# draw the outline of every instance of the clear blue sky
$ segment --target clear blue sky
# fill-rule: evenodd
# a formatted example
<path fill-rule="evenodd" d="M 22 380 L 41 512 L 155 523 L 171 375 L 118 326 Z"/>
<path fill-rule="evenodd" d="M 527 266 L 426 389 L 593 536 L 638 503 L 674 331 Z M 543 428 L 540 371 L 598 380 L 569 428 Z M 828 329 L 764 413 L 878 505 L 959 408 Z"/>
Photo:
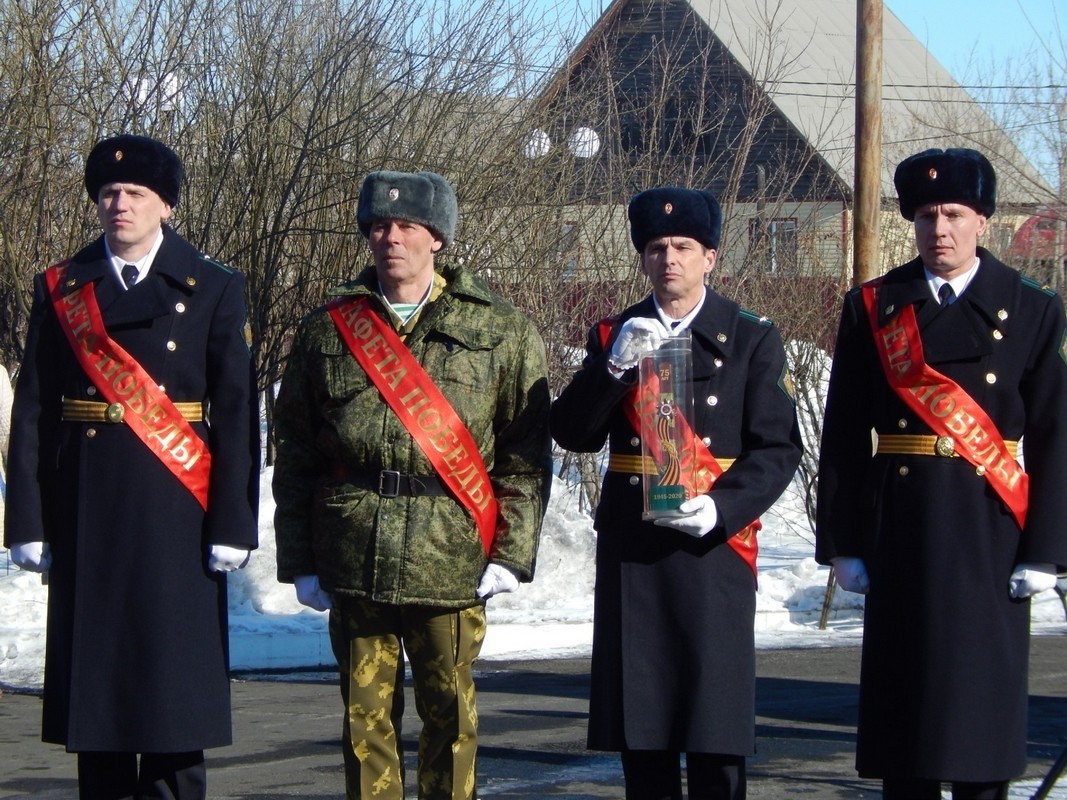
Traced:
<path fill-rule="evenodd" d="M 1023 58 L 1037 47 L 1042 39 L 1053 44 L 1055 50 L 1061 53 L 1067 37 L 1067 4 L 1061 0 L 884 0 L 885 6 L 896 15 L 958 81 L 970 84 L 975 80 L 975 65 L 982 66 Z"/>

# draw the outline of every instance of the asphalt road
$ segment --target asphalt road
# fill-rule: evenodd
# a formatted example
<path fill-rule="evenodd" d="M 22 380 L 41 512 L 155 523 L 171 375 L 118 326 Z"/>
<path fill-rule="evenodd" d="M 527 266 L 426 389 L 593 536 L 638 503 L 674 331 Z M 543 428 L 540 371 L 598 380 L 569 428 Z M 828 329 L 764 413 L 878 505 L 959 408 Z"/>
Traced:
<path fill-rule="evenodd" d="M 582 800 L 623 797 L 621 771 L 616 754 L 588 752 L 584 747 L 588 689 L 588 659 L 479 663 L 478 702 L 480 712 L 479 797 L 505 799 L 567 798 Z M 859 652 L 854 648 L 762 650 L 758 653 L 757 714 L 758 755 L 749 762 L 749 797 L 755 800 L 790 798 L 829 800 L 880 797 L 878 784 L 857 778 L 853 769 Z M 234 746 L 209 751 L 209 794 L 217 800 L 332 799 L 343 797 L 343 774 L 339 747 L 340 701 L 334 674 L 238 675 L 233 682 Z M 0 698 L 0 798 L 76 798 L 75 759 L 60 748 L 39 742 L 40 697 L 8 692 Z M 1030 765 L 1024 780 L 1013 786 L 1012 797 L 1028 798 L 1067 745 L 1067 636 L 1045 636 L 1032 639 L 1029 745 Z M 404 735 L 410 784 L 413 778 L 418 723 L 409 687 Z M 1059 782 L 1051 797 L 1067 799 L 1067 777 Z"/>

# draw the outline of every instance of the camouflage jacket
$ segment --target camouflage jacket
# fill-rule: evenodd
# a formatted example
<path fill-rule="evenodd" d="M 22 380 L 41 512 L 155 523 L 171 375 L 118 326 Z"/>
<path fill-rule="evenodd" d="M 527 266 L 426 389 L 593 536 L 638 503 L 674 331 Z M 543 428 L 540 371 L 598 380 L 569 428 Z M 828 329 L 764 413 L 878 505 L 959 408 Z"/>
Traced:
<path fill-rule="evenodd" d="M 291 582 L 296 575 L 317 574 L 324 589 L 392 604 L 421 604 L 460 608 L 477 604 L 475 590 L 488 560 L 471 514 L 452 496 L 382 497 L 374 487 L 381 469 L 421 476 L 434 475 L 430 462 L 347 348 L 325 308 L 318 309 L 302 321 L 289 356 L 275 410 L 277 457 L 273 482 L 279 581 Z M 496 535 L 489 558 L 515 572 L 522 581 L 531 581 L 551 476 L 547 370 L 543 341 L 529 320 L 469 272 L 437 268 L 446 283 L 441 294 L 425 306 L 403 341 L 456 411 L 477 443 L 499 505 Z M 370 295 L 378 312 L 387 315 L 372 267 L 334 292 L 342 296 Z"/>

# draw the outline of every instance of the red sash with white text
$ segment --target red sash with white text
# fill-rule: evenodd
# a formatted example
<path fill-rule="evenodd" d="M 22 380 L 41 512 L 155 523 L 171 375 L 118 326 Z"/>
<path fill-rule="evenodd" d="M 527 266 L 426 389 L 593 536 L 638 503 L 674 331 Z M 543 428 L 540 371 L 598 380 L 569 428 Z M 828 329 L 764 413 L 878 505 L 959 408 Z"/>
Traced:
<path fill-rule="evenodd" d="M 207 509 L 211 458 L 208 448 L 156 382 L 133 357 L 110 338 L 104 326 L 92 282 L 66 295 L 62 294 L 61 287 L 69 265 L 69 260 L 46 269 L 45 278 L 60 326 L 71 344 L 75 357 L 93 384 L 108 403 L 121 407 L 121 419 L 149 449 L 194 496 L 203 508 Z"/>
<path fill-rule="evenodd" d="M 724 471 L 702 439 L 693 431 L 682 413 L 672 417 L 681 428 L 682 438 L 692 443 L 680 453 L 665 452 L 655 437 L 647 443 L 658 470 L 671 469 L 672 480 L 686 489 L 686 499 L 707 493 Z M 659 395 L 653 381 L 647 381 L 643 390 L 640 383 L 633 388 L 623 404 L 624 413 L 636 432 L 641 433 L 643 417 L 647 429 L 653 430 L 663 417 L 659 412 Z M 757 532 L 763 527 L 758 519 L 728 539 L 727 543 L 756 574 L 758 550 Z M 599 322 L 599 335 L 602 346 L 606 348 L 610 338 L 613 320 Z M 668 464 L 676 458 L 677 464 Z"/>
<path fill-rule="evenodd" d="M 862 293 L 878 353 L 891 388 L 937 435 L 951 438 L 956 452 L 980 471 L 1011 511 L 1020 527 L 1024 529 L 1028 503 L 1028 476 L 1012 456 L 996 426 L 979 404 L 956 383 L 926 364 L 914 309 L 910 304 L 884 327 L 879 327 L 876 291 L 882 280 L 877 279 L 862 286 Z"/>
<path fill-rule="evenodd" d="M 498 508 L 488 474 L 473 437 L 448 401 L 392 328 L 371 309 L 368 297 L 352 299 L 339 298 L 327 304 L 327 309 L 348 348 L 394 412 L 423 451 L 441 479 L 474 517 L 485 552 L 490 554 L 496 531 Z"/>

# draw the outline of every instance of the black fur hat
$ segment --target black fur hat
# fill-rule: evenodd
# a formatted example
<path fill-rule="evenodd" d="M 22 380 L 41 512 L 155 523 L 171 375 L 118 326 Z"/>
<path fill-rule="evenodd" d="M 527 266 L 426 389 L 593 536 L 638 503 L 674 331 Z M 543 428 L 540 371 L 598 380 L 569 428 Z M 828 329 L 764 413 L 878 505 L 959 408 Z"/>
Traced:
<path fill-rule="evenodd" d="M 85 169 L 85 186 L 92 203 L 98 203 L 99 193 L 104 185 L 116 182 L 125 182 L 144 186 L 154 191 L 173 208 L 178 205 L 183 174 L 183 166 L 178 156 L 169 148 L 160 142 L 143 136 L 121 135 L 100 141 L 93 148 L 87 157 Z"/>
<path fill-rule="evenodd" d="M 389 171 L 377 171 L 367 175 L 360 191 L 357 212 L 357 220 L 360 231 L 365 236 L 369 236 L 372 223 L 379 219 L 402 219 L 422 224 L 440 236 L 445 246 L 453 242 L 458 218 L 458 205 L 454 190 L 441 175 L 431 172 L 412 173 Z"/>
<path fill-rule="evenodd" d="M 718 249 L 722 224 L 722 213 L 718 202 L 710 192 L 674 187 L 657 187 L 642 192 L 633 197 L 629 204 L 628 215 L 631 228 L 631 239 L 638 252 L 642 252 L 649 241 L 665 236 L 682 236 L 694 239 L 710 249 Z"/>
<path fill-rule="evenodd" d="M 996 177 L 994 169 L 986 157 L 976 150 L 963 148 L 951 148 L 946 150 L 930 149 L 909 157 L 899 164 L 893 176 L 898 195 L 900 211 L 905 220 L 914 221 L 916 210 L 923 205 L 933 203 L 958 203 L 969 206 L 986 217 L 992 217 L 996 207 Z"/>

